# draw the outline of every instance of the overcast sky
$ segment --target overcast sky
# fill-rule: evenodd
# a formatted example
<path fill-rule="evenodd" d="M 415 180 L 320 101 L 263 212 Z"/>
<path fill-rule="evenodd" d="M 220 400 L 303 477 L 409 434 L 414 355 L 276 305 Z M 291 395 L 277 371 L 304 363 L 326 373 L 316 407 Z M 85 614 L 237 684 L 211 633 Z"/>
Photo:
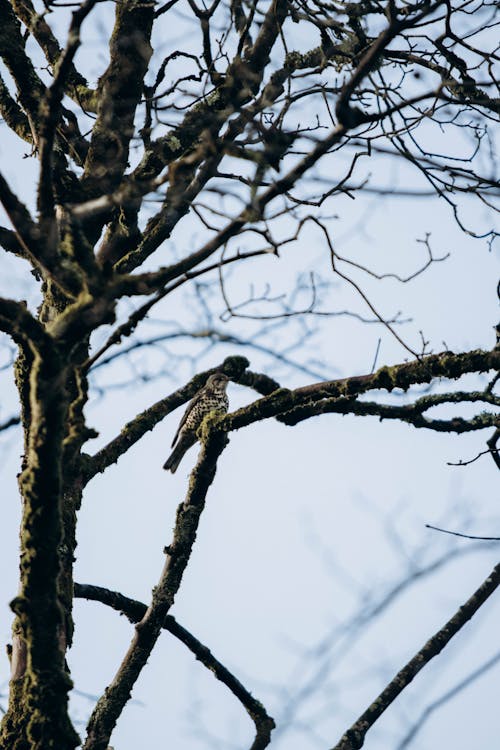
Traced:
<path fill-rule="evenodd" d="M 497 471 L 488 455 L 465 468 L 446 464 L 471 458 L 483 449 L 486 435 L 475 433 L 458 437 L 368 418 L 325 415 L 290 428 L 270 420 L 232 434 L 209 493 L 194 551 L 172 613 L 213 651 L 265 705 L 279 725 L 275 747 L 290 750 L 330 748 L 396 672 L 455 611 L 488 574 L 498 558 L 498 547 L 445 537 L 424 527 L 429 523 L 479 534 L 500 534 Z M 390 279 L 364 286 L 386 315 L 401 312 L 413 320 L 397 330 L 418 349 L 421 329 L 433 351 L 492 347 L 497 314 L 498 255 L 459 230 L 442 201 L 373 196 L 335 199 L 331 224 L 339 252 L 372 261 L 377 269 L 409 274 L 425 260 L 425 248 L 416 242 L 430 232 L 434 254 L 451 256 L 404 286 Z M 103 585 L 148 602 L 163 565 L 163 547 L 169 543 L 177 505 L 183 499 L 197 450 L 192 448 L 174 477 L 161 470 L 183 409 L 163 421 L 113 466 L 89 484 L 80 515 L 75 581 Z M 250 747 L 253 725 L 235 700 L 171 635 L 164 633 L 140 678 L 111 742 L 116 750 L 169 746 L 178 750 Z M 246 354 L 253 369 L 271 374 L 290 387 L 316 379 L 260 352 L 221 345 L 192 361 L 171 358 L 153 348 L 97 374 L 86 417 L 100 436 L 85 447 L 91 454 L 117 434 L 130 418 L 186 381 L 196 371 L 212 366 L 231 354 Z M 499 598 L 495 595 L 438 659 L 422 673 L 366 738 L 367 750 L 394 750 L 423 710 L 498 651 Z M 72 711 L 76 721 L 85 721 L 97 697 L 114 675 L 134 630 L 125 618 L 97 603 L 75 602 L 76 634 L 69 661 L 76 687 Z M 400 362 L 410 356 L 385 330 L 348 318 L 325 319 L 294 357 L 326 378 L 369 373 L 380 336 L 379 365 Z M 496 667 L 430 717 L 411 746 L 418 750 L 491 748 L 500 733 L 497 699 L 500 668 Z M 1 482 L 3 506 L 0 528 L 0 640 L 9 642 L 12 617 L 8 604 L 17 590 L 19 499 L 16 480 L 23 445 L 17 428 L 0 437 Z M 265 258 L 235 274 L 228 283 L 235 300 L 244 298 L 252 281 L 257 289 L 269 282 L 276 295 L 291 289 L 297 275 L 316 270 L 328 280 L 328 257 L 319 235 L 311 231 L 281 259 Z M 434 574 L 410 585 L 367 627 L 342 633 L 342 625 L 365 612 L 389 590 L 412 573 L 411 559 L 423 567 L 448 551 L 454 556 Z M 19 159 L 22 151 L 3 125 L 0 130 L 0 160 L 13 188 L 32 206 L 36 173 L 33 159 Z M 162 321 L 179 321 L 195 327 L 200 316 L 194 297 L 181 293 L 156 308 L 142 335 L 166 329 Z M 0 293 L 36 303 L 36 293 L 25 265 L 1 254 Z M 370 312 L 337 282 L 322 293 L 324 309 Z M 4 369 L 1 377 L 0 421 L 18 410 L 11 374 Z M 383 185 L 407 184 L 410 174 L 375 160 L 368 167 Z M 187 221 L 157 255 L 182 252 L 198 239 Z M 232 383 L 229 388 L 231 410 L 255 399 L 254 393 Z M 299 336 L 293 324 L 268 338 L 277 348 Z M 253 324 L 216 321 L 230 333 L 251 334 Z M 183 341 L 171 347 L 173 353 L 201 352 L 201 345 Z M 484 222 L 484 210 L 468 205 L 467 216 L 477 226 Z M 0 661 L 0 683 L 5 694 L 8 678 L 7 657 Z M 165 371 L 150 382 L 141 382 L 140 374 Z M 464 380 L 464 387 L 487 382 L 480 377 Z M 221 299 L 213 296 L 213 311 L 222 311 Z M 397 394 L 380 396 L 396 403 L 405 397 Z M 450 150 L 464 146 L 448 137 Z"/>

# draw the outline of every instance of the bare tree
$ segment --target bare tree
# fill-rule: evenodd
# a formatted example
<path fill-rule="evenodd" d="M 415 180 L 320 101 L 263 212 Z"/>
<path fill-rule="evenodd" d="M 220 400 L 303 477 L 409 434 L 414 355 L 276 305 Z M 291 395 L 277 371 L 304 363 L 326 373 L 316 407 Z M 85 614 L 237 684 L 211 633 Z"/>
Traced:
<path fill-rule="evenodd" d="M 95 86 L 79 71 L 91 64 L 85 54 L 87 26 L 107 21 L 107 6 L 95 0 L 72 4 L 26 0 L 0 0 L 0 46 L 4 75 L 0 82 L 0 113 L 37 165 L 36 207 L 11 187 L 13 176 L 0 175 L 0 197 L 10 226 L 0 228 L 1 247 L 29 265 L 41 305 L 14 298 L 0 298 L 0 328 L 19 349 L 14 369 L 21 407 L 0 425 L 4 431 L 21 421 L 25 450 L 18 482 L 23 501 L 19 593 L 11 604 L 14 613 L 9 700 L 0 733 L 1 749 L 72 749 L 81 743 L 68 715 L 69 674 L 65 656 L 73 638 L 72 604 L 74 596 L 96 599 L 126 614 L 136 626 L 122 663 L 92 712 L 83 746 L 87 750 L 104 750 L 163 628 L 181 640 L 235 694 L 255 723 L 254 750 L 268 746 L 275 721 L 208 649 L 168 615 L 189 562 L 208 491 L 231 432 L 271 417 L 291 427 L 322 413 L 373 415 L 428 430 L 458 434 L 489 429 L 486 448 L 498 467 L 498 348 L 430 353 L 425 338 L 416 346 L 401 333 L 402 314 L 380 312 L 369 285 L 389 276 L 406 285 L 446 256 L 433 252 L 429 236 L 421 238 L 425 260 L 405 273 L 382 273 L 368 254 L 362 259 L 339 253 L 334 238 L 332 208 L 339 197 L 394 192 L 420 199 L 434 196 L 463 231 L 492 245 L 496 233 L 490 225 L 470 223 L 469 202 L 491 214 L 498 193 L 489 125 L 498 118 L 495 6 L 487 0 L 348 3 L 292 0 L 214 2 L 129 0 L 117 1 L 106 66 Z M 148 606 L 98 586 L 74 585 L 72 568 L 77 535 L 76 517 L 88 482 L 112 465 L 168 414 L 194 396 L 210 375 L 219 370 L 260 397 L 226 416 L 210 412 L 198 432 L 201 448 L 152 599 Z M 94 433 L 84 418 L 90 379 L 98 368 L 143 347 L 184 340 L 262 352 L 285 365 L 299 368 L 312 382 L 292 390 L 250 366 L 238 352 L 203 372 L 132 419 L 113 440 L 92 456 L 82 450 Z M 377 367 L 377 356 L 370 373 L 325 380 L 312 358 L 302 354 L 311 331 L 306 323 L 334 316 L 349 316 L 378 326 L 397 342 L 403 362 Z M 409 661 L 335 746 L 344 750 L 362 747 L 367 731 L 426 664 L 439 653 L 500 584 L 498 565 L 453 617 Z M 236 276 L 272 255 L 286 268 L 288 252 L 313 242 L 327 254 L 331 277 L 299 277 L 284 299 L 269 287 L 244 294 Z M 181 290 L 189 291 L 200 315 L 193 324 L 180 313 L 153 336 L 147 336 L 146 317 Z M 434 132 L 459 133 L 461 152 L 452 154 L 434 148 Z M 439 379 L 453 381 L 483 373 L 490 379 L 472 387 L 429 390 Z M 353 293 L 352 305 L 342 310 L 327 306 L 332 282 Z M 479 409 L 473 416 L 432 417 L 429 412 L 439 405 L 457 409 L 465 403 Z M 387 164 L 400 164 L 409 182 L 397 189 L 384 182 Z M 271 342 L 277 326 L 297 325 L 291 345 L 277 347 Z M 191 220 L 189 250 L 183 232 L 183 218 Z M 227 334 L 224 323 L 237 320 L 240 330 Z M 389 400 L 382 393 L 397 390 L 408 396 Z M 372 158 L 376 177 L 369 176 L 364 163 Z"/>

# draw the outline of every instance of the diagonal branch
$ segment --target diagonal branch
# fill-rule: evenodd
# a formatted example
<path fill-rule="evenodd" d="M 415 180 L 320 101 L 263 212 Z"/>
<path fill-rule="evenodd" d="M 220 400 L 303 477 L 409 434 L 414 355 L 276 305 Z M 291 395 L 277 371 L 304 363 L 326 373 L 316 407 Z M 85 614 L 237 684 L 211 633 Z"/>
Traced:
<path fill-rule="evenodd" d="M 445 648 L 453 637 L 459 632 L 494 592 L 500 584 L 500 563 L 469 599 L 451 618 L 398 673 L 361 716 L 347 731 L 332 750 L 358 750 L 363 746 L 367 733 L 384 712 L 413 680 L 420 671 L 426 665 Z"/>
<path fill-rule="evenodd" d="M 11 189 L 4 176 L 0 172 L 0 200 L 15 230 L 19 247 L 15 247 L 12 236 L 3 227 L 0 232 L 0 238 L 7 243 L 6 248 L 27 259 L 36 271 L 43 272 L 53 279 L 60 288 L 70 296 L 78 291 L 79 280 L 72 267 L 68 264 L 64 265 L 60 261 L 55 234 L 57 229 L 52 221 L 49 231 L 49 236 L 43 233 L 40 225 L 34 222 L 27 208 L 24 204 Z"/>
<path fill-rule="evenodd" d="M 500 437 L 500 426 L 498 426 L 486 443 L 493 459 L 498 469 L 500 469 L 500 457 L 499 452 L 497 448 L 497 444 Z"/>
<path fill-rule="evenodd" d="M 178 623 L 172 615 L 166 615 L 162 627 L 180 640 L 215 677 L 225 685 L 242 704 L 255 725 L 256 735 L 250 750 L 263 750 L 270 742 L 271 731 L 275 726 L 273 719 L 268 715 L 263 705 L 252 696 L 235 676 L 212 654 L 210 650 L 188 631 Z M 75 583 L 74 590 L 75 597 L 100 602 L 122 613 L 133 623 L 139 622 L 144 616 L 147 610 L 147 606 L 141 602 L 129 598 L 120 593 L 98 586 Z"/>
<path fill-rule="evenodd" d="M 172 543 L 166 550 L 166 561 L 158 584 L 153 590 L 152 600 L 143 618 L 136 626 L 135 633 L 128 650 L 113 680 L 97 703 L 87 726 L 87 736 L 82 750 L 106 750 L 110 736 L 129 698 L 134 685 L 151 654 L 161 632 L 165 618 L 173 604 L 191 555 L 207 493 L 215 477 L 217 461 L 228 441 L 225 432 L 217 427 L 218 417 L 212 422 L 209 414 L 202 425 L 201 449 L 197 463 L 191 475 L 186 499 L 178 508 Z"/>
<path fill-rule="evenodd" d="M 0 27 L 0 54 L 15 82 L 20 103 L 27 115 L 35 146 L 37 139 L 39 102 L 44 92 L 45 87 L 38 75 L 32 62 L 25 50 L 25 41 L 21 33 L 21 26 L 10 3 L 6 0 L 0 0 L 0 16 L 2 20 Z"/>
<path fill-rule="evenodd" d="M 0 298 L 0 330 L 11 336 L 14 341 L 23 347 L 33 343 L 35 348 L 45 346 L 50 342 L 50 338 L 46 333 L 42 325 L 30 313 L 25 304 L 12 299 Z"/>
<path fill-rule="evenodd" d="M 18 238 L 15 232 L 0 225 L 0 246 L 6 251 L 10 252 L 19 257 L 30 260 L 26 250 Z"/>
<path fill-rule="evenodd" d="M 405 750 L 413 741 L 429 718 L 440 708 L 445 704 L 457 696 L 461 692 L 479 679 L 498 664 L 500 660 L 500 651 L 470 673 L 463 679 L 423 710 L 407 732 L 399 744 L 396 750 Z"/>
<path fill-rule="evenodd" d="M 54 70 L 59 61 L 62 51 L 57 40 L 43 14 L 37 13 L 30 0 L 12 0 L 12 5 L 18 17 L 33 35 L 43 51 L 47 60 Z M 69 65 L 66 90 L 69 96 L 78 104 L 84 107 L 86 111 L 94 112 L 96 108 L 95 103 L 95 93 L 89 88 L 86 80 L 76 69 L 72 61 Z"/>
<path fill-rule="evenodd" d="M 19 105 L 11 96 L 9 91 L 2 77 L 0 75 L 0 114 L 10 128 L 23 140 L 30 144 L 34 143 L 29 121 Z"/>

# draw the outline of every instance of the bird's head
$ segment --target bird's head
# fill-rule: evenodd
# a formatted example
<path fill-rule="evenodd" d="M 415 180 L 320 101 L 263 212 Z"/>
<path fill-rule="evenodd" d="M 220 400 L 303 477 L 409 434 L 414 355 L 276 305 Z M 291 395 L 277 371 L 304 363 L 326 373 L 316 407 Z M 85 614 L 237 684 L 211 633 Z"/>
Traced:
<path fill-rule="evenodd" d="M 208 379 L 206 385 L 212 387 L 221 388 L 225 388 L 229 380 L 228 376 L 222 372 L 216 372 L 211 375 Z"/>

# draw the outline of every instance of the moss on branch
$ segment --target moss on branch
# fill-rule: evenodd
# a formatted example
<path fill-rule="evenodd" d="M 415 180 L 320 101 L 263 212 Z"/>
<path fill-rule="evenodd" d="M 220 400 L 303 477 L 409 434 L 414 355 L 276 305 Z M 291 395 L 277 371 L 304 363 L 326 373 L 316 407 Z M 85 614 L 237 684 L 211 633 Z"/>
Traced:
<path fill-rule="evenodd" d="M 300 408 L 301 419 L 312 415 L 318 413 L 316 403 L 328 399 L 351 399 L 372 390 L 384 390 L 391 391 L 397 388 L 406 391 L 412 386 L 424 383 L 429 383 L 438 378 L 457 379 L 467 373 L 476 373 L 500 369 L 500 350 L 489 351 L 475 350 L 458 354 L 447 352 L 392 366 L 384 366 L 372 374 L 321 382 L 293 390 L 280 389 L 246 407 L 240 409 L 224 418 L 223 425 L 226 430 L 237 429 L 265 418 L 275 417 L 286 423 L 288 413 Z"/>

